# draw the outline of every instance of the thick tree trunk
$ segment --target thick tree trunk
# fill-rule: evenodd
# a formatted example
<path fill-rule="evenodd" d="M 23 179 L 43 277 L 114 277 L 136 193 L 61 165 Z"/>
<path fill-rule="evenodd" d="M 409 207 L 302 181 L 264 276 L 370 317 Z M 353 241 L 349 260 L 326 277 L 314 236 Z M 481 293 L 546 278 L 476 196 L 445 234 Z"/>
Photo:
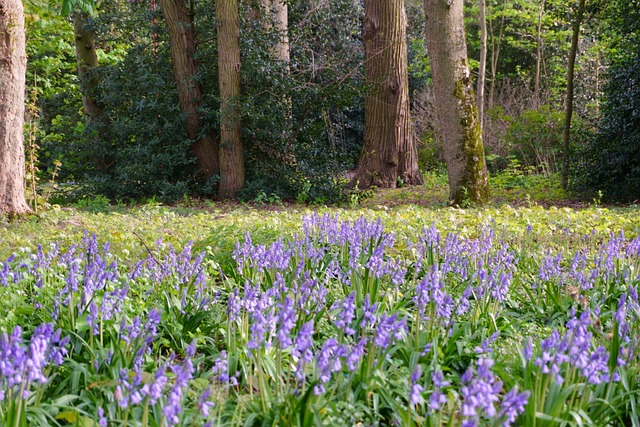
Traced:
<path fill-rule="evenodd" d="M 570 149 L 570 133 L 573 109 L 574 87 L 574 74 L 579 38 L 580 29 L 585 9 L 585 0 L 580 0 L 573 25 L 572 41 L 568 60 L 567 83 L 566 95 L 565 122 L 563 136 L 563 152 L 562 183 L 562 187 L 566 189 L 568 184 L 569 153 Z"/>
<path fill-rule="evenodd" d="M 407 184 L 422 184 L 422 179 L 417 163 L 417 155 L 409 108 L 406 31 L 406 18 L 403 0 L 365 0 L 365 12 L 363 33 L 365 49 L 365 77 L 370 89 L 365 102 L 365 119 L 364 142 L 360 161 L 351 185 L 357 184 L 362 188 L 373 186 L 388 188 L 396 187 L 399 177 Z"/>
<path fill-rule="evenodd" d="M 426 28 L 427 48 L 431 63 L 437 117 L 439 122 L 444 144 L 450 190 L 450 202 L 460 206 L 466 202 L 485 203 L 489 198 L 488 175 L 486 167 L 482 137 L 475 98 L 469 72 L 463 18 L 463 0 L 425 0 Z"/>
<path fill-rule="evenodd" d="M 20 0 L 0 0 L 0 213 L 7 213 L 11 216 L 22 214 L 30 210 L 25 200 L 25 170 L 24 137 L 23 131 L 25 107 L 24 103 L 26 64 L 24 16 L 23 6 Z"/>
<path fill-rule="evenodd" d="M 239 98 L 240 94 L 240 66 L 239 19 L 238 4 L 237 0 L 216 0 L 216 17 L 218 21 L 218 48 L 219 80 L 221 104 L 220 172 L 221 176 L 219 194 L 223 197 L 231 197 L 244 186 L 244 166 L 243 149 L 241 137 L 241 128 Z"/>
<path fill-rule="evenodd" d="M 168 31 L 171 50 L 173 74 L 176 84 L 181 111 L 186 115 L 185 128 L 189 137 L 193 142 L 192 153 L 196 159 L 199 170 L 206 177 L 218 174 L 220 170 L 219 159 L 219 147 L 212 134 L 202 134 L 202 122 L 198 109 L 201 105 L 202 92 L 201 87 L 197 80 L 198 68 L 194 57 L 195 49 L 195 36 L 193 27 L 190 21 L 188 9 L 185 0 L 160 0 L 160 4 Z"/>
<path fill-rule="evenodd" d="M 487 33 L 486 10 L 486 5 L 485 0 L 478 0 L 479 8 L 480 40 L 480 60 L 477 85 L 477 96 L 478 116 L 480 124 L 482 130 L 484 126 L 484 109 L 485 99 L 484 95 L 485 91 L 486 69 L 487 53 Z"/>

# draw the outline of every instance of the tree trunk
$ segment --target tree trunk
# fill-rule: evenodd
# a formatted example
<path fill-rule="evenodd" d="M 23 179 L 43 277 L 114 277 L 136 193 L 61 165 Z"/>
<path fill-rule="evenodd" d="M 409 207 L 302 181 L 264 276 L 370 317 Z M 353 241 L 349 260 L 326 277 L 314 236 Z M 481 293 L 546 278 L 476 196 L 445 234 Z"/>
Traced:
<path fill-rule="evenodd" d="M 494 104 L 495 87 L 497 79 L 497 73 L 498 63 L 505 24 L 505 15 L 503 12 L 500 22 L 500 27 L 498 31 L 497 40 L 493 29 L 493 25 L 490 19 L 489 24 L 491 39 L 491 80 L 489 90 L 489 94 L 488 105 L 490 109 Z M 504 0 L 502 8 L 504 12 L 507 2 Z"/>
<path fill-rule="evenodd" d="M 284 0 L 263 0 L 262 4 L 267 14 L 265 21 L 265 30 L 272 30 L 272 23 L 274 24 L 273 28 L 279 36 L 278 41 L 273 49 L 274 58 L 288 65 L 290 61 L 290 51 L 288 31 L 288 3 Z"/>
<path fill-rule="evenodd" d="M 574 87 L 574 74 L 579 38 L 580 28 L 585 10 L 585 0 L 580 0 L 575 19 L 573 23 L 573 29 L 571 45 L 568 62 L 566 98 L 565 121 L 563 136 L 563 149 L 562 186 L 565 190 L 567 188 L 568 180 L 569 155 L 570 149 L 570 133 L 573 109 Z"/>
<path fill-rule="evenodd" d="M 83 111 L 88 120 L 91 121 L 101 117 L 103 113 L 102 109 L 99 107 L 95 97 L 95 91 L 99 83 L 98 76 L 91 71 L 98 66 L 98 60 L 95 45 L 95 33 L 88 27 L 87 22 L 88 15 L 83 12 L 77 12 L 74 17 L 74 26 L 78 76 L 81 86 Z"/>
<path fill-rule="evenodd" d="M 437 116 L 444 144 L 450 190 L 449 200 L 453 204 L 462 206 L 465 202 L 484 203 L 489 200 L 488 174 L 486 167 L 482 137 L 475 98 L 469 72 L 463 18 L 463 0 L 425 0 L 426 28 L 427 49 L 431 62 Z"/>
<path fill-rule="evenodd" d="M 546 0 L 542 0 L 539 6 L 538 15 L 537 29 L 536 36 L 536 66 L 534 86 L 534 100 L 536 107 L 539 107 L 540 95 L 540 84 L 541 68 L 543 51 L 542 28 L 542 21 Z"/>
<path fill-rule="evenodd" d="M 486 5 L 485 0 L 478 0 L 479 8 L 480 40 L 480 60 L 477 85 L 477 95 L 478 117 L 482 131 L 484 124 L 484 107 L 485 99 L 484 95 L 485 91 L 486 67 L 487 53 L 487 33 L 486 10 Z"/>
<path fill-rule="evenodd" d="M 201 105 L 202 92 L 200 84 L 197 80 L 198 70 L 194 56 L 195 50 L 195 36 L 193 27 L 190 21 L 188 9 L 185 0 L 160 0 L 160 4 L 165 20 L 168 32 L 171 50 L 173 74 L 176 84 L 181 111 L 186 115 L 185 127 L 189 138 L 193 141 L 192 152 L 197 162 L 198 167 L 203 176 L 208 177 L 218 174 L 220 169 L 219 160 L 218 144 L 210 133 L 202 134 L 202 122 L 198 109 Z"/>
<path fill-rule="evenodd" d="M 361 189 L 376 186 L 386 188 L 395 188 L 400 177 L 406 184 L 422 184 L 422 179 L 417 163 L 417 156 L 414 136 L 411 122 L 408 91 L 408 66 L 406 36 L 406 18 L 403 0 L 365 0 L 365 11 L 363 35 L 365 50 L 365 77 L 370 89 L 365 102 L 365 119 L 364 142 L 359 165 L 351 182 L 351 186 L 358 184 Z"/>
<path fill-rule="evenodd" d="M 25 169 L 24 136 L 23 131 L 25 107 L 24 103 L 26 66 L 27 60 L 25 48 L 24 11 L 20 0 L 0 0 L 0 213 L 7 213 L 11 216 L 22 214 L 30 211 L 25 198 Z"/>
<path fill-rule="evenodd" d="M 240 93 L 240 64 L 239 21 L 238 0 L 217 0 L 216 7 L 216 16 L 218 23 L 218 47 L 219 81 L 221 104 L 221 115 L 220 170 L 221 176 L 219 192 L 221 197 L 231 197 L 244 186 L 244 168 L 243 149 L 241 137 L 241 128 L 239 99 Z"/>

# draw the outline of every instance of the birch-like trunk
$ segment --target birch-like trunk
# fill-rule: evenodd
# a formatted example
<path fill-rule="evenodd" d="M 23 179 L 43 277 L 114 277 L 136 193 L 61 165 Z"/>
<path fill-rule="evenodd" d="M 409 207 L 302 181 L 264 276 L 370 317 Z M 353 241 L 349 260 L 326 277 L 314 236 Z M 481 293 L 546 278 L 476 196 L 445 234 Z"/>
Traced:
<path fill-rule="evenodd" d="M 396 187 L 399 177 L 407 184 L 422 184 L 422 178 L 418 167 L 416 146 L 411 122 L 408 89 L 408 66 L 406 36 L 406 17 L 403 0 L 365 0 L 365 11 L 363 35 L 365 48 L 365 77 L 370 89 L 365 102 L 365 119 L 364 142 L 361 157 L 351 185 L 358 184 L 361 189 L 375 186 L 386 188 Z"/>
<path fill-rule="evenodd" d="M 193 142 L 192 151 L 200 171 L 206 178 L 218 174 L 220 170 L 219 159 L 219 150 L 218 143 L 211 134 L 202 132 L 202 121 L 198 110 L 201 105 L 202 95 L 201 86 L 197 80 L 198 68 L 194 57 L 195 51 L 195 35 L 185 0 L 160 0 L 160 4 L 168 31 L 172 60 L 172 68 L 177 90 L 181 110 L 186 116 L 185 128 L 189 137 Z"/>
<path fill-rule="evenodd" d="M 11 216 L 22 214 L 30 211 L 25 198 L 25 162 L 23 129 L 25 108 L 24 98 L 25 94 L 25 77 L 27 60 L 25 46 L 24 12 L 21 0 L 0 0 L 0 213 L 7 213 Z"/>
<path fill-rule="evenodd" d="M 218 23 L 218 52 L 219 80 L 221 107 L 220 176 L 221 174 L 219 193 L 221 197 L 231 197 L 244 186 L 244 160 L 241 136 L 240 105 L 240 53 L 238 0 L 216 0 L 216 16 Z"/>
<path fill-rule="evenodd" d="M 431 63 L 437 117 L 440 124 L 441 136 L 445 146 L 445 152 L 450 190 L 449 201 L 455 205 L 462 205 L 466 202 L 485 203 L 489 198 L 488 175 L 486 167 L 482 136 L 474 92 L 469 73 L 463 16 L 463 0 L 425 0 L 426 28 L 427 48 Z"/>

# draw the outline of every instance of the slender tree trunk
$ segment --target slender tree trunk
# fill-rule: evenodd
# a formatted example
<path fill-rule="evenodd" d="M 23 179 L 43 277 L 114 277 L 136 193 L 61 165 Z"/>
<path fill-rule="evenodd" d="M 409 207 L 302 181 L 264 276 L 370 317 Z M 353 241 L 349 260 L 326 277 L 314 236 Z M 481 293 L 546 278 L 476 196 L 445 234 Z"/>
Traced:
<path fill-rule="evenodd" d="M 538 17 L 536 39 L 536 68 L 534 86 L 534 101 L 537 107 L 539 107 L 540 90 L 540 86 L 541 68 L 543 51 L 542 28 L 542 19 L 544 14 L 544 10 L 546 1 L 542 0 L 543 1 L 539 4 Z"/>
<path fill-rule="evenodd" d="M 486 67 L 487 55 L 487 33 L 486 10 L 486 5 L 485 0 L 478 0 L 479 10 L 480 36 L 480 60 L 477 85 L 477 95 L 478 117 L 482 131 L 484 124 L 484 109 L 485 99 L 484 95 L 485 91 Z"/>
<path fill-rule="evenodd" d="M 244 166 L 243 149 L 241 137 L 241 128 L 239 98 L 240 94 L 240 69 L 239 16 L 237 0 L 216 0 L 216 17 L 219 24 L 218 29 L 218 48 L 219 80 L 221 103 L 221 131 L 220 154 L 220 170 L 221 176 L 219 192 L 222 197 L 231 197 L 244 186 Z"/>
<path fill-rule="evenodd" d="M 489 97 L 488 104 L 490 109 L 494 104 L 495 87 L 497 79 L 497 70 L 504 28 L 505 18 L 504 12 L 501 17 L 500 26 L 497 37 L 497 41 L 493 29 L 493 25 L 491 19 L 489 23 L 491 38 L 491 80 L 489 90 Z M 503 3 L 503 11 L 506 6 L 506 0 Z"/>
<path fill-rule="evenodd" d="M 425 0 L 426 28 L 427 48 L 431 63 L 437 117 L 439 122 L 444 144 L 450 190 L 450 203 L 461 206 L 468 201 L 481 204 L 487 202 L 489 198 L 488 176 L 475 97 L 469 73 L 463 16 L 463 0 Z"/>
<path fill-rule="evenodd" d="M 359 185 L 361 189 L 373 186 L 388 188 L 396 187 L 399 176 L 406 184 L 422 184 L 422 178 L 418 167 L 415 141 L 411 123 L 408 90 L 408 66 L 406 36 L 406 17 L 404 7 L 404 0 L 365 0 L 365 12 L 363 33 L 365 50 L 365 76 L 367 84 L 371 87 L 365 102 L 365 119 L 364 142 L 360 161 L 351 185 Z"/>
<path fill-rule="evenodd" d="M 580 0 L 575 19 L 573 23 L 573 29 L 571 45 L 568 62 L 566 98 L 565 121 L 563 136 L 563 152 L 562 183 L 562 187 L 566 189 L 568 182 L 568 174 L 570 147 L 570 133 L 573 110 L 574 86 L 574 73 L 578 47 L 580 29 L 585 9 L 585 0 Z"/>
<path fill-rule="evenodd" d="M 22 2 L 18 0 L 0 0 L 0 213 L 7 213 L 11 216 L 22 214 L 30 211 L 25 198 L 25 162 L 23 129 L 25 108 L 24 98 L 25 94 L 25 79 L 27 58 L 25 48 L 24 12 Z"/>
<path fill-rule="evenodd" d="M 177 89 L 181 110 L 186 116 L 185 128 L 189 137 L 193 141 L 192 152 L 196 159 L 199 170 L 207 178 L 220 172 L 218 145 L 212 134 L 202 132 L 202 122 L 198 109 L 201 105 L 202 92 L 200 84 L 197 80 L 198 68 L 194 57 L 195 49 L 195 36 L 193 26 L 191 25 L 188 8 L 185 0 L 160 0 L 160 4 L 168 31 L 172 58 L 172 67 Z"/>

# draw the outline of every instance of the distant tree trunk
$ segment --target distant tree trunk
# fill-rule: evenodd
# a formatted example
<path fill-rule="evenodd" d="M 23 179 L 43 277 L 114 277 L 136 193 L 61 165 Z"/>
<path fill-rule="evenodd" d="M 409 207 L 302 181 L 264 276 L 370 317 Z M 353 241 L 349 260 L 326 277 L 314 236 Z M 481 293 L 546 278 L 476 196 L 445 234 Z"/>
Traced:
<path fill-rule="evenodd" d="M 93 121 L 102 117 L 103 113 L 96 100 L 95 91 L 99 83 L 98 76 L 91 71 L 98 66 L 98 60 L 95 45 L 95 32 L 88 27 L 88 15 L 83 12 L 77 12 L 74 17 L 74 26 L 78 76 L 81 86 L 83 109 L 84 114 L 89 121 Z"/>
<path fill-rule="evenodd" d="M 95 70 L 98 66 L 98 61 L 95 42 L 95 32 L 90 27 L 89 22 L 89 16 L 86 12 L 77 11 L 74 16 L 74 28 L 78 79 L 80 83 L 82 98 L 83 110 L 85 122 L 90 126 L 94 126 L 107 123 L 104 113 L 97 100 L 97 95 L 96 91 L 100 83 L 99 78 Z M 96 135 L 90 137 L 89 146 L 89 151 L 95 166 L 99 170 L 104 170 L 108 168 L 114 160 L 97 154 L 97 147 L 101 137 Z"/>
<path fill-rule="evenodd" d="M 244 186 L 244 166 L 243 149 L 241 137 L 241 128 L 239 98 L 240 94 L 240 69 L 239 16 L 237 0 L 216 0 L 216 16 L 218 23 L 218 48 L 219 80 L 221 103 L 220 171 L 221 175 L 219 192 L 222 197 L 231 197 Z"/>
<path fill-rule="evenodd" d="M 482 131 L 484 124 L 484 109 L 485 99 L 484 95 L 485 91 L 486 67 L 487 55 L 487 33 L 486 10 L 486 5 L 485 0 L 478 0 L 479 8 L 480 38 L 480 60 L 477 85 L 477 95 L 478 117 Z"/>
<path fill-rule="evenodd" d="M 25 48 L 24 10 L 21 0 L 0 0 L 0 178 L 0 213 L 7 213 L 11 216 L 22 214 L 30 211 L 25 198 L 25 162 L 23 129 L 25 108 L 24 100 L 25 94 L 25 79 L 27 58 Z"/>
<path fill-rule="evenodd" d="M 201 105 L 202 92 L 200 84 L 197 80 L 198 68 L 194 58 L 195 48 L 195 37 L 194 30 L 191 24 L 188 9 L 185 0 L 160 0 L 160 4 L 168 31 L 171 50 L 173 74 L 176 84 L 181 111 L 186 115 L 185 128 L 189 137 L 193 142 L 192 153 L 196 159 L 199 170 L 206 177 L 218 174 L 220 169 L 219 160 L 218 144 L 210 133 L 202 134 L 202 122 L 198 109 Z"/>
<path fill-rule="evenodd" d="M 290 51 L 288 31 L 288 3 L 284 0 L 263 0 L 263 8 L 267 11 L 266 28 L 268 30 L 272 28 L 271 23 L 273 23 L 275 30 L 280 37 L 273 50 L 274 56 L 276 59 L 288 65 L 290 61 Z"/>
<path fill-rule="evenodd" d="M 277 41 L 274 46 L 270 48 L 271 53 L 274 60 L 280 63 L 283 73 L 282 78 L 287 80 L 290 73 L 290 52 L 288 20 L 288 4 L 287 0 L 261 0 L 261 6 L 265 14 L 263 17 L 263 27 L 268 32 L 275 31 L 278 37 Z M 293 148 L 294 142 L 291 136 L 290 128 L 292 117 L 292 100 L 290 94 L 283 94 L 281 98 L 283 114 L 286 118 L 286 127 L 282 130 L 282 134 L 284 142 L 284 148 L 281 153 L 274 153 L 282 162 L 294 167 L 296 163 Z"/>
<path fill-rule="evenodd" d="M 542 0 L 542 1 L 539 5 L 536 38 L 536 66 L 534 86 L 534 100 L 536 107 L 539 107 L 540 93 L 540 88 L 541 68 L 543 51 L 542 28 L 542 21 L 546 0 Z"/>
<path fill-rule="evenodd" d="M 489 90 L 489 95 L 488 104 L 489 108 L 493 107 L 494 101 L 495 87 L 497 79 L 497 73 L 498 63 L 505 24 L 505 16 L 503 12 L 501 17 L 500 26 L 498 31 L 497 40 L 493 28 L 492 20 L 489 21 L 489 25 L 491 37 L 491 80 Z M 503 11 L 506 6 L 507 1 L 504 0 L 503 5 Z"/>
<path fill-rule="evenodd" d="M 418 167 L 416 150 L 410 115 L 408 88 L 408 66 L 406 36 L 406 17 L 404 7 L 404 0 L 365 0 L 364 7 L 365 12 L 363 33 L 365 49 L 365 76 L 367 84 L 371 87 L 365 102 L 365 119 L 364 142 L 360 161 L 350 185 L 358 184 L 362 188 L 373 186 L 388 188 L 396 187 L 399 176 L 406 184 L 422 184 L 422 178 Z"/>
<path fill-rule="evenodd" d="M 574 87 L 574 73 L 578 47 L 580 29 L 585 10 L 585 0 L 580 0 L 573 25 L 573 30 L 571 46 L 568 61 L 566 99 L 565 122 L 563 136 L 563 156 L 562 179 L 561 178 L 562 187 L 566 189 L 568 184 L 568 173 L 570 145 L 570 133 L 573 109 Z"/>
<path fill-rule="evenodd" d="M 436 110 L 444 144 L 450 190 L 449 198 L 451 203 L 461 205 L 467 201 L 483 204 L 489 200 L 488 174 L 486 167 L 482 137 L 475 98 L 469 72 L 463 18 L 463 0 L 425 0 L 427 50 L 431 61 Z"/>

